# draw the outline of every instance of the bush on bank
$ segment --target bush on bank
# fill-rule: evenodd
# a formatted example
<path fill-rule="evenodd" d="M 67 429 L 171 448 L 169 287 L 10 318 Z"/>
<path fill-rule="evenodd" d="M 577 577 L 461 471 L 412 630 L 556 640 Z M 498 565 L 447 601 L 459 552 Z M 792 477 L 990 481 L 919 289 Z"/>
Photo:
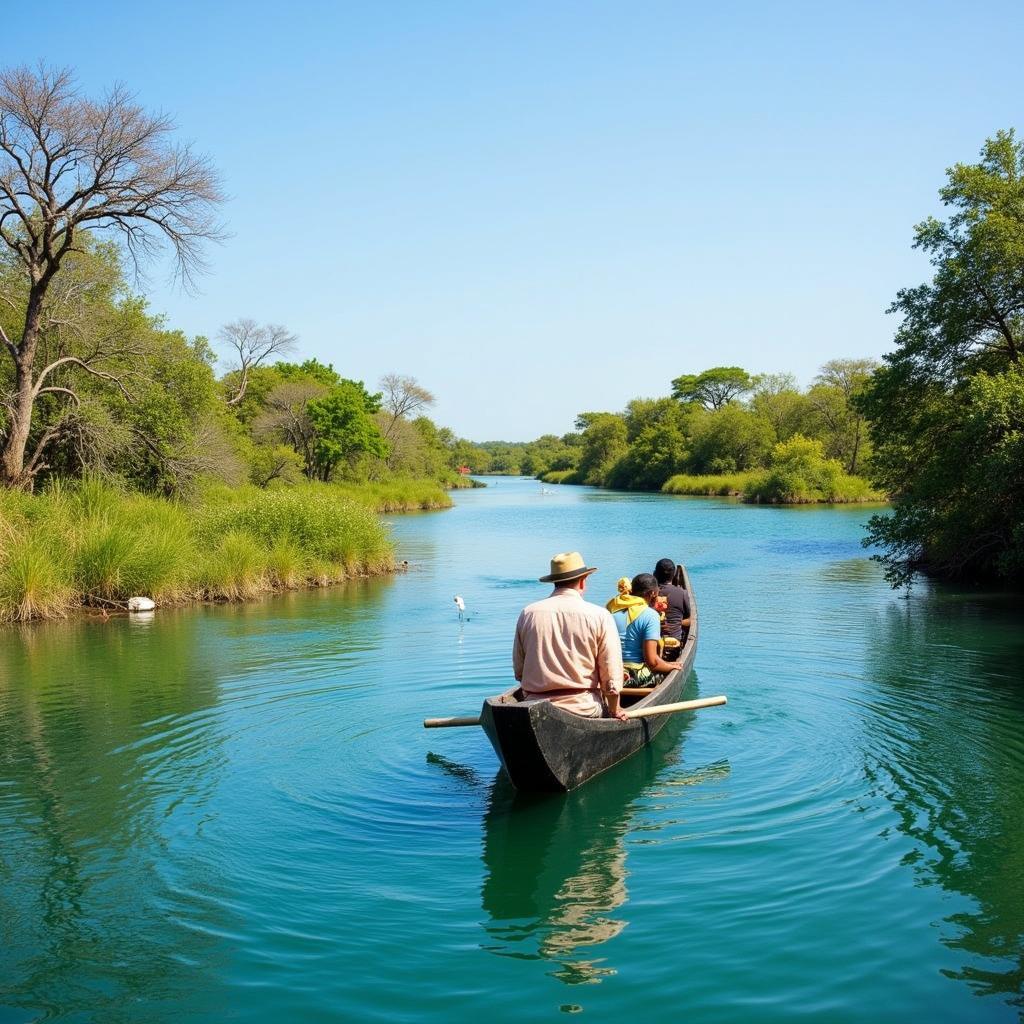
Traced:
<path fill-rule="evenodd" d="M 133 595 L 146 595 L 163 604 L 202 600 L 239 600 L 280 589 L 333 583 L 352 576 L 385 572 L 394 565 L 390 541 L 373 507 L 332 485 L 310 485 L 266 491 L 253 487 L 209 490 L 189 504 L 121 491 L 92 479 L 71 487 L 54 486 L 40 495 L 0 491 L 0 621 L 24 621 L 61 616 L 77 605 L 116 606 Z"/>
<path fill-rule="evenodd" d="M 879 500 L 882 496 L 872 490 L 869 484 L 861 478 L 844 473 L 841 465 L 837 460 L 826 457 L 823 444 L 818 440 L 797 435 L 774 446 L 769 467 L 765 470 L 751 474 L 743 493 L 743 501 L 754 503 L 800 504 L 807 503 L 834 503 Z"/>

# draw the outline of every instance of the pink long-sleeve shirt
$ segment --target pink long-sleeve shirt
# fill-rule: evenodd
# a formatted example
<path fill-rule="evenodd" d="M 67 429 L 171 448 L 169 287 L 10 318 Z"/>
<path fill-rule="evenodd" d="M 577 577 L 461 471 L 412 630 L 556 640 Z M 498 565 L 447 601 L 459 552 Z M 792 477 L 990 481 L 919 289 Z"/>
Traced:
<path fill-rule="evenodd" d="M 590 716 L 602 703 L 601 696 L 619 692 L 623 684 L 623 670 L 620 639 L 612 616 L 606 609 L 586 602 L 579 591 L 573 588 L 558 588 L 549 597 L 526 606 L 517 623 L 513 652 L 513 669 L 527 699 L 548 699 L 569 711 Z"/>

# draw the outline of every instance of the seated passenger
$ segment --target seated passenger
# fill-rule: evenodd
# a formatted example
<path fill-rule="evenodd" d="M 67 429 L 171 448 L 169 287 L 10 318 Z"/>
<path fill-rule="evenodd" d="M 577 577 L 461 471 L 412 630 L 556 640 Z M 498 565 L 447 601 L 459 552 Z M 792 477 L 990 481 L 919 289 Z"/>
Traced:
<path fill-rule="evenodd" d="M 617 600 L 622 607 L 612 613 L 621 639 L 623 664 L 628 676 L 627 686 L 653 686 L 659 684 L 662 675 L 674 670 L 675 666 L 662 658 L 658 653 L 661 636 L 661 621 L 654 605 L 660 593 L 655 576 L 643 572 L 632 579 L 630 600 L 627 604 L 622 594 Z"/>
<path fill-rule="evenodd" d="M 672 582 L 676 572 L 676 566 L 672 559 L 665 558 L 658 560 L 653 574 L 659 586 L 659 593 L 668 602 L 662 631 L 664 636 L 679 641 L 678 645 L 670 645 L 669 654 L 670 658 L 678 655 L 690 624 L 690 604 L 689 595 L 686 589 Z"/>

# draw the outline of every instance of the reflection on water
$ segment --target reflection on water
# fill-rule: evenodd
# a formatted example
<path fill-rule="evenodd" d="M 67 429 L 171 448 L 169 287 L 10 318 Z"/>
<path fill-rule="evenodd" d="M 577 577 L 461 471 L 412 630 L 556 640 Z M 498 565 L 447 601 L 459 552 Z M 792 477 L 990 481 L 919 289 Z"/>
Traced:
<path fill-rule="evenodd" d="M 493 941 L 483 946 L 492 953 L 516 959 L 550 961 L 557 966 L 549 974 L 568 984 L 596 983 L 617 972 L 595 948 L 618 936 L 629 924 L 621 909 L 628 899 L 626 838 L 631 829 L 638 799 L 665 785 L 692 785 L 703 780 L 704 772 L 679 776 L 680 740 L 692 723 L 692 716 L 678 716 L 660 732 L 654 743 L 591 784 L 563 796 L 519 794 L 501 772 L 493 782 L 484 819 L 482 906 L 489 919 L 483 925 Z M 715 766 L 708 777 L 722 777 L 723 765 Z"/>
<path fill-rule="evenodd" d="M 0 975 L 0 1004 L 51 1007 L 106 1006 L 106 1020 L 125 1020 L 103 995 L 114 977 L 125 993 L 145 993 L 147 999 L 169 996 L 182 981 L 181 966 L 167 958 L 165 937 L 136 916 L 141 900 L 160 899 L 162 887 L 156 862 L 162 821 L 175 805 L 187 805 L 198 815 L 225 759 L 207 712 L 218 702 L 211 668 L 193 644 L 173 641 L 154 649 L 146 640 L 147 627 L 133 621 L 124 629 L 109 630 L 104 623 L 82 620 L 8 632 L 0 652 L 0 746 L 3 768 L 0 807 L 0 913 L 5 940 Z M 200 933 L 193 936 L 193 955 L 200 957 L 210 942 Z M 83 982 L 83 965 L 91 965 L 95 976 Z M 5 884 L 14 877 L 32 884 Z M 6 988 L 18 977 L 17 990 Z"/>
<path fill-rule="evenodd" d="M 878 643 L 871 648 L 870 667 L 877 688 L 875 729 L 865 770 L 869 781 L 896 809 L 899 830 L 915 844 L 904 860 L 922 882 L 968 897 L 973 908 L 952 913 L 944 921 L 942 942 L 969 957 L 962 969 L 944 971 L 947 976 L 967 982 L 980 995 L 1008 995 L 1010 1004 L 1024 1007 L 1024 792 L 1021 783 L 1024 743 L 1019 724 L 1024 713 L 1024 638 L 1015 606 L 1007 595 L 971 596 L 943 590 L 914 595 L 909 601 L 892 603 L 883 620 Z M 981 694 L 971 681 L 981 676 L 988 681 Z M 969 648 L 957 643 L 963 635 L 971 638 Z"/>
<path fill-rule="evenodd" d="M 1024 632 L 1016 604 L 921 587 L 907 601 L 891 593 L 858 545 L 866 510 L 778 510 L 704 499 L 562 489 L 540 498 L 534 482 L 501 481 L 497 489 L 459 494 L 453 511 L 395 519 L 394 531 L 410 573 L 241 606 L 158 611 L 152 620 L 72 621 L 0 635 L 0 1021 L 22 1022 L 405 1021 L 433 1024 L 583 1010 L 588 1021 L 791 1024 L 796 1018 L 840 1024 L 920 1018 L 934 1024 L 1017 1020 L 1021 1012 L 1024 798 Z M 511 629 L 552 552 L 574 546 L 604 569 L 594 597 L 611 596 L 615 578 L 675 552 L 687 561 L 703 609 L 698 671 L 704 692 L 728 692 L 730 705 L 669 722 L 652 747 L 567 797 L 520 799 L 495 777 L 496 758 L 478 729 L 423 731 L 424 716 L 472 713 L 509 683 Z M 467 620 L 459 623 L 451 596 L 466 598 Z"/>

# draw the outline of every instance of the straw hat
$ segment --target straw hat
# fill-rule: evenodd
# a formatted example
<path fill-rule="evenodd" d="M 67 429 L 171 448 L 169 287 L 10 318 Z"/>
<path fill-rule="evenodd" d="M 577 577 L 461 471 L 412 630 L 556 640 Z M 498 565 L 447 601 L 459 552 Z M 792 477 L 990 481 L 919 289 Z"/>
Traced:
<path fill-rule="evenodd" d="M 540 577 L 539 582 L 564 583 L 570 582 L 597 571 L 596 567 L 587 567 L 582 555 L 578 552 L 559 553 L 552 557 L 550 563 L 551 572 L 547 575 Z"/>

